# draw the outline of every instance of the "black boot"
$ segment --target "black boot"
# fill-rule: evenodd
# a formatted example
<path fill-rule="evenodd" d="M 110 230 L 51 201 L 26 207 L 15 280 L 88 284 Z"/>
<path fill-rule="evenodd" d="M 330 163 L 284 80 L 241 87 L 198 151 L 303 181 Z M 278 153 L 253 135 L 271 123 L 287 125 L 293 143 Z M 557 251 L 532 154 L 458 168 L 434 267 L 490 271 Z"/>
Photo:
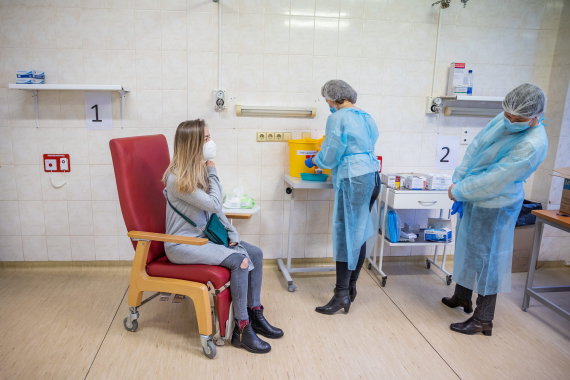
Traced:
<path fill-rule="evenodd" d="M 326 314 L 334 314 L 339 310 L 344 308 L 346 314 L 348 313 L 351 303 L 349 295 L 349 290 L 347 289 L 339 290 L 335 287 L 334 295 L 330 301 L 325 306 L 316 307 L 315 311 L 319 313 Z"/>
<path fill-rule="evenodd" d="M 472 313 L 473 311 L 472 302 L 469 298 L 469 300 L 461 299 L 455 295 L 451 296 L 453 297 L 445 297 L 441 299 L 442 303 L 451 308 L 462 307 L 463 307 L 465 313 Z"/>
<path fill-rule="evenodd" d="M 472 317 L 464 322 L 460 323 L 454 323 L 450 325 L 450 329 L 463 334 L 472 335 L 476 333 L 481 332 L 486 336 L 491 336 L 492 332 L 493 324 L 491 320 L 487 322 L 479 320 L 474 317 Z"/>
<path fill-rule="evenodd" d="M 271 347 L 268 343 L 258 338 L 253 329 L 251 324 L 246 325 L 241 331 L 238 324 L 236 320 L 236 325 L 233 332 L 231 342 L 234 347 L 243 348 L 250 352 L 255 353 L 266 353 L 270 351 Z"/>
<path fill-rule="evenodd" d="M 266 319 L 263 314 L 264 307 L 260 305 L 260 309 L 256 309 L 256 310 L 248 308 L 249 319 L 253 329 L 256 333 L 268 338 L 274 339 L 282 337 L 284 335 L 284 331 L 271 325 Z"/>
<path fill-rule="evenodd" d="M 349 294 L 351 302 L 354 302 L 355 299 L 357 294 L 356 283 L 351 283 L 349 286 Z"/>

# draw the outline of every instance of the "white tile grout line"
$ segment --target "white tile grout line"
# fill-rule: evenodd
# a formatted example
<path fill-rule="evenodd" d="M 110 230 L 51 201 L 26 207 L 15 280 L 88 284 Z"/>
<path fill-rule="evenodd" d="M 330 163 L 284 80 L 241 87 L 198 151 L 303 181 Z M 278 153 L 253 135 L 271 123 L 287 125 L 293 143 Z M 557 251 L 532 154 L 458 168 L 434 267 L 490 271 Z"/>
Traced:
<path fill-rule="evenodd" d="M 99 345 L 91 363 L 85 375 L 84 380 L 87 379 L 87 378 L 94 363 L 102 346 L 117 315 L 125 297 L 127 294 L 129 288 L 128 285 L 118 305 L 115 313 L 106 331 L 104 336 Z"/>
<path fill-rule="evenodd" d="M 457 378 L 462 379 L 459 375 L 454 369 L 447 361 L 431 343 L 427 338 L 410 319 L 398 305 L 390 296 L 384 289 L 380 284 L 376 275 L 372 273 L 366 268 L 366 272 L 372 279 L 380 288 L 380 289 L 388 298 L 400 312 L 409 322 L 428 344 L 433 350 L 444 362 L 449 368 L 457 377 Z"/>

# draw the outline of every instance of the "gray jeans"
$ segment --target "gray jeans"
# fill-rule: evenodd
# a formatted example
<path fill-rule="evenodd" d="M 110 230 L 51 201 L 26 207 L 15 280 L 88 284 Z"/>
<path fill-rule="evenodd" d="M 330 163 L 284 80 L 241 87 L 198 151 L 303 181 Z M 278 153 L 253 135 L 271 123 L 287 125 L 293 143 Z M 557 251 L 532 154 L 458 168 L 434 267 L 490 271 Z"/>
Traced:
<path fill-rule="evenodd" d="M 247 307 L 261 306 L 260 295 L 262 281 L 263 251 L 259 248 L 241 240 L 240 244 L 244 247 L 252 262 L 255 268 L 249 272 L 247 266 L 244 270 L 240 266 L 245 256 L 236 252 L 227 257 L 220 265 L 231 270 L 230 287 L 233 305 L 234 315 L 235 319 L 240 320 L 248 320 Z"/>

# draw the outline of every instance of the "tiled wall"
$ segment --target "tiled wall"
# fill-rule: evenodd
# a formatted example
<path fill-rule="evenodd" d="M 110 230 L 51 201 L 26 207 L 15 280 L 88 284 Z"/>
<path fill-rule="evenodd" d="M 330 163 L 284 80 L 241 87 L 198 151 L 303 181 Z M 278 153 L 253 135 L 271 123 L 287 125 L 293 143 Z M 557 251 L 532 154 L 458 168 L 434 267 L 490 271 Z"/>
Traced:
<path fill-rule="evenodd" d="M 476 133 L 487 121 L 479 118 L 438 118 L 425 116 L 426 97 L 431 91 L 435 72 L 434 94 L 443 95 L 446 83 L 446 69 L 451 61 L 466 61 L 475 72 L 475 95 L 501 95 L 526 80 L 550 90 L 554 70 L 570 71 L 567 66 L 552 66 L 555 54 L 564 54 L 558 42 L 564 0 L 472 0 L 464 10 L 458 0 L 441 13 L 437 62 L 434 70 L 439 11 L 427 0 L 220 0 L 223 11 L 222 87 L 230 93 L 229 109 L 219 114 L 213 110 L 212 91 L 218 87 L 218 5 L 209 0 L 105 0 L 0 1 L 0 260 L 106 260 L 131 259 L 132 253 L 118 204 L 107 141 L 116 137 L 161 133 L 171 142 L 178 122 L 191 118 L 206 118 L 218 147 L 217 165 L 226 191 L 239 186 L 256 199 L 263 210 L 249 221 L 236 221 L 243 238 L 262 247 L 267 258 L 280 257 L 286 248 L 286 229 L 289 219 L 289 200 L 280 177 L 287 168 L 287 148 L 285 143 L 255 143 L 256 130 L 292 131 L 297 138 L 303 130 L 321 136 L 329 110 L 320 95 L 320 88 L 327 79 L 343 78 L 359 91 L 358 105 L 374 115 L 381 133 L 376 152 L 384 157 L 385 171 L 434 171 L 437 135 L 458 135 L 462 126 Z M 28 92 L 7 89 L 7 83 L 13 83 L 16 69 L 45 69 L 49 83 L 71 83 L 122 84 L 131 90 L 127 98 L 124 128 L 120 128 L 119 99 L 114 95 L 114 128 L 109 131 L 85 130 L 83 92 L 40 92 L 40 128 L 35 129 L 32 99 Z M 331 257 L 331 192 L 297 192 L 294 214 L 295 235 L 293 251 L 296 257 Z M 232 110 L 235 104 L 318 107 L 316 119 L 237 118 Z M 41 153 L 71 153 L 72 173 L 51 176 L 41 171 Z M 387 253 L 393 255 L 421 254 L 423 249 L 398 248 Z M 413 212 L 408 216 L 421 224 L 427 215 Z M 68 183 L 56 190 L 49 182 Z"/>
<path fill-rule="evenodd" d="M 551 209 L 559 209 L 563 183 L 562 178 L 552 176 L 552 169 L 570 167 L 570 55 L 570 22 L 561 22 L 555 47 L 554 58 L 551 73 L 551 85 L 549 91 L 549 109 L 548 124 L 550 144 L 547 158 L 536 174 L 532 193 L 536 194 L 536 198 Z M 564 231 L 545 225 L 542 242 L 542 256 L 554 260 L 565 260 L 570 263 L 570 235 Z M 570 20 L 570 6 L 566 5 L 563 9 L 561 20 Z"/>

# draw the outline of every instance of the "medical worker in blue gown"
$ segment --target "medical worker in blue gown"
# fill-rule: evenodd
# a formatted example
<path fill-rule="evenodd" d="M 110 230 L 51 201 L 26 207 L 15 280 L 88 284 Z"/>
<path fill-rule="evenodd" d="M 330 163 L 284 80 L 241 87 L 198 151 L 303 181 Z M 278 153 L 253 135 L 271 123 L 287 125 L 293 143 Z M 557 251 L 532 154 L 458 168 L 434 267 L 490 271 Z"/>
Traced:
<path fill-rule="evenodd" d="M 369 114 L 356 107 L 357 93 L 349 84 L 341 80 L 330 80 L 323 85 L 321 92 L 329 106 L 332 114 L 327 119 L 326 134 L 320 150 L 315 157 L 307 159 L 306 164 L 309 167 L 317 166 L 324 169 L 332 169 L 332 180 L 335 194 L 333 218 L 333 251 L 336 262 L 336 284 L 334 295 L 328 304 L 315 308 L 318 313 L 333 314 L 342 308 L 347 313 L 356 296 L 356 283 L 366 255 L 366 241 L 375 233 L 374 220 L 371 211 L 380 189 L 380 179 L 378 174 L 379 164 L 374 154 L 375 143 L 378 137 L 378 130 L 375 122 Z"/>
<path fill-rule="evenodd" d="M 523 183 L 539 166 L 547 154 L 548 140 L 542 120 L 546 102 L 545 95 L 539 87 L 531 84 L 522 84 L 508 93 L 502 103 L 504 111 L 491 120 L 468 147 L 462 162 L 453 173 L 453 184 L 449 190 L 450 198 L 455 201 L 452 213 L 458 213 L 453 279 L 457 282 L 454 295 L 441 300 L 449 308 L 462 307 L 467 314 L 473 311 L 471 299 L 473 291 L 478 293 L 475 312 L 466 322 L 450 324 L 451 330 L 466 334 L 482 333 L 488 336 L 492 334 L 494 313 L 497 293 L 510 291 L 514 227 L 524 198 Z"/>

